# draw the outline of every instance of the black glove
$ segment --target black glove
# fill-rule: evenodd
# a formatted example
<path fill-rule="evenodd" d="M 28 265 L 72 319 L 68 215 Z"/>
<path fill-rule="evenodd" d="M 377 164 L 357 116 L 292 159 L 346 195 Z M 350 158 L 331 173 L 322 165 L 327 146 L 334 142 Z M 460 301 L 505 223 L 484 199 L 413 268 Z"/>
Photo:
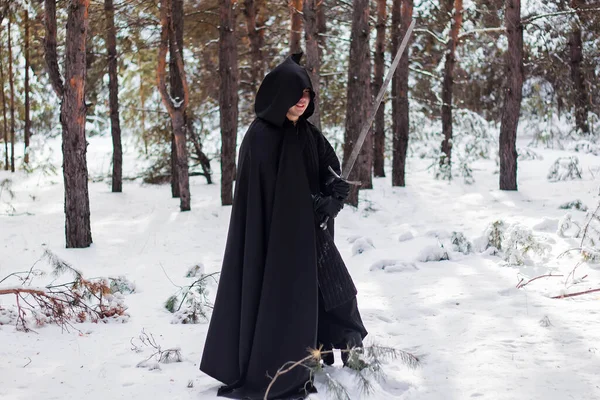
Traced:
<path fill-rule="evenodd" d="M 323 221 L 327 217 L 331 218 L 335 218 L 343 207 L 343 201 L 335 198 L 331 196 L 327 196 L 315 195 L 313 198 L 313 204 L 315 213 L 319 221 Z"/>
<path fill-rule="evenodd" d="M 326 181 L 325 188 L 325 192 L 326 194 L 342 201 L 343 202 L 348 196 L 350 192 L 350 185 L 345 181 L 340 178 L 332 176 Z"/>

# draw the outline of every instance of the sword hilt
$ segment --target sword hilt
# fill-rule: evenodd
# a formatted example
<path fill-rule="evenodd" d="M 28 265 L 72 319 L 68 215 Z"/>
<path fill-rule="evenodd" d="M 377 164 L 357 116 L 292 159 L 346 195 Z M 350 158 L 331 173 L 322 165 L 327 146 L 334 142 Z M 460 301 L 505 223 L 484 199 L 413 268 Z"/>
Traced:
<path fill-rule="evenodd" d="M 342 178 L 342 176 L 338 175 L 336 171 L 330 166 L 328 168 L 331 173 L 337 178 L 342 180 L 350 185 L 356 186 L 360 186 L 362 183 L 359 181 L 350 181 L 346 179 Z M 326 230 L 327 228 L 327 224 L 330 216 L 326 216 L 322 223 L 319 225 L 322 230 Z M 344 175 L 343 172 L 342 175 Z"/>

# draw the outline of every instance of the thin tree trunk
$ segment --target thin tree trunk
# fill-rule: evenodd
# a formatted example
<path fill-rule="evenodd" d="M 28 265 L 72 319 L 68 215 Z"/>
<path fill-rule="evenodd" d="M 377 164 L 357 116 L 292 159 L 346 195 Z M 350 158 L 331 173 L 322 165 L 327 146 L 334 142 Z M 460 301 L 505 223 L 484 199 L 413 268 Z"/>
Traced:
<path fill-rule="evenodd" d="M 455 54 L 458 41 L 458 37 L 462 24 L 462 16 L 463 0 L 453 0 L 453 14 L 449 39 L 447 45 L 446 53 L 445 57 L 444 74 L 442 86 L 442 105 L 441 112 L 443 140 L 441 146 L 442 151 L 445 155 L 445 160 L 440 160 L 441 165 L 446 164 L 451 170 L 451 157 L 453 134 L 452 119 L 453 83 L 453 78 L 456 61 Z"/>
<path fill-rule="evenodd" d="M 5 158 L 4 169 L 8 171 L 10 162 L 9 157 L 9 150 L 8 146 L 9 140 L 9 133 L 7 115 L 6 99 L 5 94 L 4 86 L 5 82 L 4 75 L 4 68 L 3 61 L 2 48 L 0 45 L 0 92 L 2 104 L 3 120 L 3 133 L 5 152 Z"/>
<path fill-rule="evenodd" d="M 264 6 L 264 0 L 244 0 L 244 7 L 243 12 L 245 17 L 248 36 L 250 43 L 251 75 L 251 89 L 254 94 L 256 92 L 264 74 L 264 59 L 262 49 L 264 45 L 264 31 L 259 16 Z"/>
<path fill-rule="evenodd" d="M 349 63 L 348 76 L 346 120 L 344 148 L 344 169 L 346 169 L 348 160 L 358 138 L 361 129 L 367 118 L 367 106 L 370 102 L 370 82 L 369 19 L 369 0 L 353 0 L 353 16 L 351 34 L 350 54 L 349 59 L 353 61 Z M 350 180 L 363 180 L 363 186 L 368 186 L 369 182 L 364 181 L 365 177 L 371 175 L 372 157 L 372 139 L 368 138 L 364 143 L 357 161 L 349 176 Z M 352 187 L 349 197 L 346 201 L 353 206 L 358 206 L 358 188 Z"/>
<path fill-rule="evenodd" d="M 302 22 L 303 0 L 290 0 L 291 25 L 290 36 L 290 50 L 291 54 L 298 53 L 302 51 L 301 45 L 302 31 Z"/>
<path fill-rule="evenodd" d="M 582 42 L 582 33 L 579 21 L 575 21 L 573 28 L 569 36 L 570 60 L 571 77 L 573 82 L 573 88 L 576 126 L 577 130 L 583 133 L 589 133 L 588 115 L 589 107 L 588 98 L 586 94 L 585 82 L 583 73 L 581 67 L 583 61 Z M 572 9 L 580 9 L 580 0 L 572 0 Z"/>
<path fill-rule="evenodd" d="M 65 195 L 66 235 L 66 247 L 71 248 L 87 248 L 92 242 L 88 186 L 88 176 L 86 160 L 86 149 L 87 145 L 85 133 L 86 110 L 85 97 L 86 67 L 86 41 L 88 21 L 89 0 L 69 0 L 65 52 L 65 81 L 70 83 L 64 87 L 58 64 L 56 33 L 56 0 L 45 0 L 45 18 L 46 24 L 45 56 L 51 82 L 61 102 L 61 111 L 60 120 L 62 127 L 63 168 Z"/>
<path fill-rule="evenodd" d="M 506 0 L 505 22 L 508 40 L 508 45 L 506 65 L 507 86 L 505 92 L 501 124 L 499 149 L 500 161 L 500 168 L 499 185 L 501 190 L 517 190 L 517 159 L 516 140 L 522 97 L 523 75 L 523 27 L 520 20 L 521 0 Z"/>
<path fill-rule="evenodd" d="M 105 12 L 107 35 L 106 40 L 108 59 L 109 85 L 109 102 L 110 110 L 111 130 L 113 146 L 113 162 L 112 185 L 112 192 L 122 192 L 122 156 L 121 133 L 119 113 L 118 84 L 118 63 L 116 43 L 116 30 L 114 22 L 114 9 L 113 0 L 105 0 Z"/>
<path fill-rule="evenodd" d="M 304 0 L 303 9 L 305 27 L 306 59 L 306 63 L 305 67 L 309 74 L 315 94 L 314 105 L 314 113 L 309 119 L 319 130 L 321 129 L 320 104 L 320 55 L 318 39 L 317 10 L 317 0 Z"/>
<path fill-rule="evenodd" d="M 409 49 L 407 49 L 400 60 L 399 66 L 396 72 L 396 93 L 398 104 L 393 118 L 397 119 L 393 139 L 392 186 L 405 186 L 405 171 L 406 159 L 409 137 L 409 101 L 408 96 L 409 58 Z M 400 27 L 396 41 L 399 44 L 407 31 L 412 19 L 413 9 L 413 0 L 402 0 L 401 7 Z"/>
<path fill-rule="evenodd" d="M 30 84 L 29 80 L 30 60 L 30 30 L 29 13 L 26 6 L 25 8 L 24 15 L 24 44 L 25 72 L 24 84 L 25 98 L 25 114 L 24 137 L 24 164 L 29 164 L 29 150 L 31 130 L 30 109 Z"/>
<path fill-rule="evenodd" d="M 140 117 L 141 119 L 141 123 L 142 137 L 144 145 L 144 154 L 147 155 L 148 153 L 148 137 L 146 129 L 146 122 L 145 101 L 144 80 L 140 79 L 139 91 L 140 101 L 141 113 Z M 142 64 L 141 56 L 138 57 L 140 68 Z"/>
<path fill-rule="evenodd" d="M 373 92 L 378 93 L 383 85 L 384 75 L 386 40 L 385 41 L 386 31 L 387 14 L 386 5 L 386 0 L 377 0 L 376 45 L 374 59 L 374 69 Z M 377 177 L 385 177 L 384 163 L 385 153 L 385 101 L 382 102 L 376 114 L 374 124 L 374 175 Z"/>
<path fill-rule="evenodd" d="M 183 62 L 182 53 L 174 38 L 179 37 L 173 26 L 183 26 L 183 12 L 179 5 L 172 2 L 181 0 L 160 0 L 161 30 L 157 70 L 157 84 L 163 101 L 170 115 L 174 138 L 174 145 L 176 157 L 177 176 L 181 211 L 187 211 L 191 209 L 191 200 L 189 186 L 189 178 L 186 134 L 185 113 L 189 100 L 189 95 Z M 175 69 L 180 81 L 175 82 L 176 88 L 181 87 L 182 91 L 182 97 L 169 95 L 166 85 L 166 55 L 170 48 L 171 56 L 175 63 L 169 77 L 173 78 Z M 177 99 L 175 104 L 172 99 Z M 173 170 L 172 175 L 176 175 Z M 170 41 L 173 45 L 169 46 Z"/>
<path fill-rule="evenodd" d="M 11 155 L 10 160 L 11 172 L 15 172 L 15 102 L 14 79 L 14 75 L 12 59 L 12 44 L 11 39 L 12 35 L 11 31 L 12 19 L 12 14 L 9 10 L 8 17 L 8 24 L 7 28 L 8 40 L 7 46 L 8 48 L 8 59 L 9 65 L 8 69 L 10 94 L 10 110 L 11 122 L 10 129 Z"/>
<path fill-rule="evenodd" d="M 236 169 L 235 162 L 238 121 L 238 66 L 235 33 L 235 16 L 233 7 L 236 0 L 220 0 L 220 23 L 219 56 L 220 94 L 219 101 L 221 136 L 222 138 L 221 157 L 221 199 L 222 205 L 231 205 L 233 201 L 233 183 Z"/>

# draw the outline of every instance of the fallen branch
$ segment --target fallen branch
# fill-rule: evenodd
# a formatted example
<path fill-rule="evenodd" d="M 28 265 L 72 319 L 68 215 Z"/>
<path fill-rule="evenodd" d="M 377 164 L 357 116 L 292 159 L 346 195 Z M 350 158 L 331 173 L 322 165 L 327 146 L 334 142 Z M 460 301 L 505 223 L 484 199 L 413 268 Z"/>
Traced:
<path fill-rule="evenodd" d="M 532 282 L 538 279 L 546 277 L 562 277 L 565 275 L 560 275 L 546 274 L 548 275 L 543 275 L 535 277 L 524 283 L 522 283 L 524 279 L 520 279 L 522 280 L 517 284 L 516 288 L 520 289 Z"/>
<path fill-rule="evenodd" d="M 596 289 L 593 289 L 585 291 L 572 293 L 560 295 L 552 297 L 550 298 L 555 299 L 560 299 L 565 298 L 578 296 L 582 295 L 596 292 L 600 292 L 600 288 Z"/>
<path fill-rule="evenodd" d="M 358 383 L 362 384 L 363 389 L 366 394 L 370 394 L 372 387 L 369 378 L 361 372 L 366 369 L 374 374 L 376 379 L 384 379 L 380 358 L 385 357 L 394 359 L 399 358 L 409 366 L 414 368 L 419 365 L 420 361 L 417 356 L 404 351 L 388 347 L 372 345 L 362 348 L 355 348 L 341 349 L 340 352 L 349 354 L 347 364 L 350 368 L 357 376 Z M 312 375 L 321 368 L 321 361 L 324 355 L 333 354 L 334 350 L 327 350 L 323 351 L 322 346 L 318 349 L 308 349 L 309 355 L 298 361 L 289 361 L 279 368 L 276 374 L 272 377 L 264 395 L 263 400 L 268 400 L 268 395 L 276 380 L 281 376 L 289 372 L 298 367 L 307 368 Z M 328 377 L 331 386 L 340 391 L 347 394 L 344 386 L 329 376 Z M 360 357 L 365 354 L 371 360 L 365 361 Z"/>
<path fill-rule="evenodd" d="M 17 286 L 0 287 L 0 295 L 14 295 L 16 302 L 16 324 L 18 329 L 29 331 L 26 316 L 31 315 L 39 327 L 50 321 L 66 330 L 76 322 L 90 321 L 95 322 L 113 317 L 124 316 L 126 308 L 121 301 L 113 296 L 108 279 L 86 279 L 75 269 L 46 249 L 43 256 L 28 271 L 13 273 L 2 279 L 0 283 L 11 277 L 19 279 L 21 284 Z M 51 283 L 44 287 L 30 287 L 34 276 L 43 275 L 42 271 L 33 268 L 41 259 L 46 259 L 53 267 L 52 276 L 57 277 L 65 273 L 70 273 L 74 275 L 73 281 L 67 283 L 55 284 Z"/>

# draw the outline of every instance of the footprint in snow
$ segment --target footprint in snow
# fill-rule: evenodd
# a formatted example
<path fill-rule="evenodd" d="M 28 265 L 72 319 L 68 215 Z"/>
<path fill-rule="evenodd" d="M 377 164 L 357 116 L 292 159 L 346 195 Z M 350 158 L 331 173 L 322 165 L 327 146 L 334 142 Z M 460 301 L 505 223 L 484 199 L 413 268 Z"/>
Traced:
<path fill-rule="evenodd" d="M 386 272 L 397 272 L 414 271 L 419 269 L 414 263 L 409 262 L 405 262 L 397 260 L 380 260 L 375 263 L 370 267 L 370 271 L 384 270 Z"/>

